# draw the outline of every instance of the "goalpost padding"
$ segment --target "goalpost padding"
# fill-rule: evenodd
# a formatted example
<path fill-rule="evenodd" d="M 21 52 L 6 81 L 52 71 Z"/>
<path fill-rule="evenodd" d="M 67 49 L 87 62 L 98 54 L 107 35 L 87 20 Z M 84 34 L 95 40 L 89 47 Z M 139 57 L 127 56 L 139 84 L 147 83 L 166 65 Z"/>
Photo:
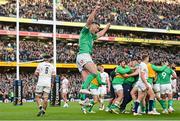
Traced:
<path fill-rule="evenodd" d="M 14 105 L 23 105 L 22 98 L 23 100 L 23 88 L 22 81 L 20 80 L 14 80 L 13 84 L 14 98 Z"/>
<path fill-rule="evenodd" d="M 50 97 L 50 105 L 53 106 L 60 106 L 61 104 L 61 98 L 60 93 L 61 95 L 60 90 L 60 76 L 56 76 L 54 83 L 54 85 L 51 90 Z"/>

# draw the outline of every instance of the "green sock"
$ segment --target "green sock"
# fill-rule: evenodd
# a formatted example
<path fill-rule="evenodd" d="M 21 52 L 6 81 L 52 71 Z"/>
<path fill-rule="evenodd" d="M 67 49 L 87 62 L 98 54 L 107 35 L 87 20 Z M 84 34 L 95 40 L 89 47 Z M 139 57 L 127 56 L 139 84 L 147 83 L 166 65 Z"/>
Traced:
<path fill-rule="evenodd" d="M 173 106 L 173 100 L 171 99 L 169 100 L 168 101 L 168 107 Z"/>
<path fill-rule="evenodd" d="M 89 110 L 87 111 L 91 112 L 94 105 L 95 105 L 94 101 L 92 101 L 89 103 L 93 105 L 89 108 Z"/>
<path fill-rule="evenodd" d="M 162 108 L 165 109 L 166 109 L 166 105 L 164 100 L 160 100 L 159 103 L 160 103 Z"/>
<path fill-rule="evenodd" d="M 143 105 L 141 101 L 140 105 L 141 107 L 141 111 L 144 112 L 145 111 L 145 107 Z"/>
<path fill-rule="evenodd" d="M 156 100 L 154 100 L 153 103 L 153 109 L 156 108 Z"/>
<path fill-rule="evenodd" d="M 82 85 L 82 89 L 87 89 L 93 79 L 96 78 L 96 74 L 89 74 L 86 79 L 84 83 Z"/>
<path fill-rule="evenodd" d="M 113 104 L 110 106 L 110 109 L 115 109 L 117 106 Z"/>
<path fill-rule="evenodd" d="M 112 104 L 113 103 L 109 103 L 107 107 L 110 108 Z"/>
<path fill-rule="evenodd" d="M 145 107 L 143 105 L 141 108 L 142 112 L 145 112 Z"/>

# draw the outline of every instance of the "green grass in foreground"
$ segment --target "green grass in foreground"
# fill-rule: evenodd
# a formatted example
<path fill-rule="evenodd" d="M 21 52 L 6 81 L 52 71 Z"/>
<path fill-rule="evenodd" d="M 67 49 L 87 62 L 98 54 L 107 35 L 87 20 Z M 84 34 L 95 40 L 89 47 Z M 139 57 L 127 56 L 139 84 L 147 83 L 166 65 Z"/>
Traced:
<path fill-rule="evenodd" d="M 118 114 L 112 114 L 108 112 L 98 110 L 98 104 L 94 107 L 94 111 L 96 111 L 96 114 L 82 114 L 79 104 L 76 102 L 74 102 L 70 103 L 70 107 L 69 108 L 55 107 L 48 107 L 47 110 L 46 115 L 43 117 L 37 117 L 36 115 L 38 111 L 37 106 L 36 108 L 36 103 L 24 103 L 23 106 L 15 106 L 12 104 L 6 104 L 0 103 L 0 120 L 180 120 L 180 101 L 175 101 L 174 104 L 175 112 L 171 114 L 162 114 L 158 116 L 148 115 L 138 116 L 134 116 L 131 114 L 122 114 L 116 115 Z M 162 111 L 159 104 L 157 102 L 157 107 L 160 112 Z M 128 105 L 127 110 L 130 110 L 130 106 L 129 107 Z"/>

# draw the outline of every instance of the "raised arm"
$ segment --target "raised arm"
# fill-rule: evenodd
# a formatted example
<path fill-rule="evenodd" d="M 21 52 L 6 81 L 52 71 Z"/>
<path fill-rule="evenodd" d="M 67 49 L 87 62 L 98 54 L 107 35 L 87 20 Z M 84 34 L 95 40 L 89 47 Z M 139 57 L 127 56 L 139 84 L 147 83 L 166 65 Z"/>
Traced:
<path fill-rule="evenodd" d="M 132 73 L 127 75 L 129 75 L 129 77 L 130 77 L 139 75 L 139 69 L 137 69 Z"/>
<path fill-rule="evenodd" d="M 110 25 L 112 24 L 108 23 L 105 28 L 97 33 L 97 37 L 99 38 L 105 35 L 105 34 L 110 27 Z"/>
<path fill-rule="evenodd" d="M 125 74 L 129 72 L 130 70 L 131 72 L 131 68 L 129 67 L 125 68 L 125 69 L 121 67 L 117 67 L 116 70 L 117 73 L 121 74 Z"/>
<path fill-rule="evenodd" d="M 34 74 L 36 75 L 34 76 L 39 76 L 40 69 L 40 65 L 39 63 L 36 69 Z"/>
<path fill-rule="evenodd" d="M 92 13 L 90 14 L 87 20 L 86 26 L 89 27 L 92 23 L 93 22 L 96 15 L 98 9 L 100 9 L 100 6 L 96 6 Z"/>
<path fill-rule="evenodd" d="M 167 66 L 163 65 L 165 66 L 158 67 L 153 64 L 151 65 L 153 70 L 157 72 L 160 72 L 164 70 Z"/>

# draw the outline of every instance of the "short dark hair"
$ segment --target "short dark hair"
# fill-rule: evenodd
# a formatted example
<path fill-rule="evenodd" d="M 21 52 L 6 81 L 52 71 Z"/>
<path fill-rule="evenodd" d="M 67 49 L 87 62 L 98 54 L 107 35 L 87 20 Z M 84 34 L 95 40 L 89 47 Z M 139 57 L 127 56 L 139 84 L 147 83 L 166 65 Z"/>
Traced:
<path fill-rule="evenodd" d="M 176 70 L 176 67 L 172 67 L 173 70 Z"/>
<path fill-rule="evenodd" d="M 46 54 L 44 54 L 43 57 L 45 59 L 50 59 L 52 57 L 50 55 Z"/>
<path fill-rule="evenodd" d="M 99 23 L 94 21 L 94 22 L 91 23 L 93 24 L 97 24 L 99 26 L 101 25 Z"/>
<path fill-rule="evenodd" d="M 145 58 L 149 57 L 149 54 L 145 52 L 146 53 L 143 53 L 141 58 L 143 59 L 141 60 L 145 60 Z"/>
<path fill-rule="evenodd" d="M 98 63 L 97 66 L 102 66 L 102 64 L 100 63 Z"/>
<path fill-rule="evenodd" d="M 65 77 L 66 79 L 66 74 L 61 74 L 61 77 Z"/>

